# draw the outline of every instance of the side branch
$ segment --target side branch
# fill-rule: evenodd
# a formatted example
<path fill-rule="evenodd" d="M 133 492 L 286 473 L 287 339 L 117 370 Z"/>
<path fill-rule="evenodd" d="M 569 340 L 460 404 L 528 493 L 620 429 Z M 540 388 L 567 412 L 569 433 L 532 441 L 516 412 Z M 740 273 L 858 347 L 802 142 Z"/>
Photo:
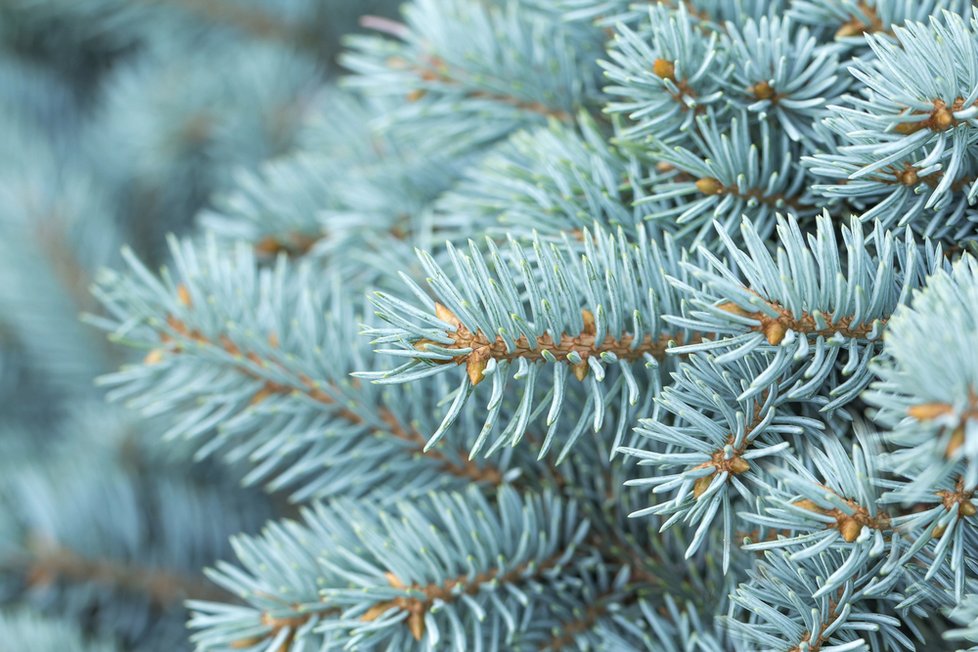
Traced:
<path fill-rule="evenodd" d="M 147 568 L 115 560 L 86 558 L 69 549 L 50 541 L 39 540 L 30 545 L 30 552 L 12 563 L 26 567 L 27 583 L 33 586 L 47 585 L 62 579 L 74 582 L 90 582 L 145 596 L 150 603 L 159 608 L 169 608 L 187 599 L 197 599 L 217 601 L 228 601 L 231 597 L 222 590 L 201 579 L 159 569 Z"/>
<path fill-rule="evenodd" d="M 722 311 L 759 321 L 758 325 L 751 327 L 751 330 L 763 333 L 771 345 L 781 344 L 788 331 L 794 331 L 803 334 L 829 338 L 837 334 L 853 339 L 867 339 L 874 330 L 874 322 L 855 325 L 853 316 L 843 316 L 834 322 L 830 322 L 809 312 L 804 312 L 801 316 L 796 318 L 791 311 L 775 301 L 765 300 L 770 307 L 779 314 L 776 318 L 762 312 L 750 312 L 732 302 L 723 303 L 718 306 Z M 884 326 L 887 319 L 879 319 Z"/>
<path fill-rule="evenodd" d="M 562 554 L 557 554 L 538 564 L 524 564 L 506 572 L 496 569 L 492 569 L 479 574 L 471 580 L 467 574 L 447 581 L 443 584 L 418 585 L 406 586 L 392 573 L 387 573 L 387 580 L 393 588 L 402 589 L 411 594 L 421 593 L 418 597 L 401 596 L 378 604 L 370 608 L 360 619 L 371 622 L 392 609 L 398 609 L 409 613 L 406 623 L 415 639 L 420 641 L 424 633 L 424 617 L 428 610 L 437 602 L 451 603 L 463 594 L 475 595 L 484 584 L 512 584 L 524 578 L 528 573 L 534 576 L 538 576 L 559 564 Z"/>
<path fill-rule="evenodd" d="M 521 110 L 534 113 L 566 123 L 572 122 L 573 118 L 567 111 L 551 108 L 538 101 L 528 101 L 509 95 L 480 90 L 475 90 L 466 92 L 466 97 L 473 99 L 483 99 L 508 105 Z M 464 84 L 464 80 L 453 74 L 447 63 L 435 54 L 426 57 L 424 64 L 412 70 L 420 80 L 427 83 L 440 83 L 449 88 L 460 87 Z M 426 88 L 418 88 L 408 94 L 407 100 L 411 102 L 418 101 L 427 94 Z M 405 69 L 411 67 L 408 62 L 400 58 L 393 58 L 387 62 L 393 69 Z"/>
<path fill-rule="evenodd" d="M 491 341 L 481 330 L 474 332 L 468 328 L 445 306 L 436 303 L 436 313 L 439 318 L 455 326 L 455 331 L 448 331 L 447 336 L 454 341 L 448 345 L 436 344 L 442 348 L 468 350 L 467 352 L 436 363 L 466 365 L 471 382 L 476 386 L 483 378 L 482 374 L 489 360 L 506 361 L 524 359 L 530 362 L 565 362 L 572 365 L 575 376 L 581 381 L 588 375 L 588 358 L 612 353 L 617 359 L 632 361 L 643 359 L 647 355 L 661 360 L 665 358 L 667 349 L 675 343 L 683 344 L 683 336 L 662 335 L 657 338 L 648 335 L 638 342 L 630 333 L 624 333 L 618 339 L 608 334 L 601 343 L 597 341 L 593 314 L 586 309 L 582 311 L 585 327 L 577 336 L 564 334 L 556 341 L 549 333 L 542 334 L 532 345 L 524 334 L 516 340 L 512 350 L 500 335 Z M 422 339 L 414 346 L 422 350 L 434 342 Z"/>
<path fill-rule="evenodd" d="M 894 132 L 904 135 L 909 135 L 925 129 L 936 132 L 944 131 L 962 124 L 967 121 L 955 118 L 953 114 L 975 106 L 974 104 L 967 108 L 964 104 L 964 99 L 959 97 L 950 106 L 942 99 L 933 100 L 933 109 L 927 114 L 917 113 L 911 114 L 919 119 L 915 121 L 901 122 L 894 128 Z"/>
<path fill-rule="evenodd" d="M 286 384 L 268 379 L 243 364 L 232 365 L 238 373 L 262 383 L 260 388 L 251 399 L 251 405 L 257 404 L 271 396 L 284 396 L 299 393 L 318 403 L 333 409 L 336 416 L 356 425 L 365 425 L 369 422 L 364 416 L 346 407 L 341 407 L 336 399 L 322 387 L 321 383 L 305 375 L 298 375 L 294 384 Z M 263 358 L 253 352 L 243 352 L 227 335 L 221 335 L 215 340 L 207 337 L 198 330 L 192 329 L 174 315 L 170 315 L 165 322 L 179 336 L 198 344 L 221 349 L 236 359 L 246 360 L 259 367 L 270 369 L 294 376 L 277 360 Z M 445 472 L 475 482 L 496 485 L 502 483 L 502 472 L 492 465 L 480 466 L 465 455 L 460 456 L 465 462 L 457 462 L 441 451 L 431 450 L 426 453 L 429 458 L 437 461 Z M 375 413 L 385 427 L 384 431 L 397 439 L 407 442 L 419 453 L 423 452 L 428 441 L 419 432 L 405 427 L 389 408 L 380 406 Z M 166 352 L 181 353 L 184 349 L 164 332 L 160 337 L 165 347 L 152 350 L 146 357 L 145 362 L 150 365 L 161 361 Z M 177 290 L 181 303 L 187 307 L 191 305 L 189 292 L 181 285 Z M 274 332 L 267 337 L 270 344 L 277 347 L 279 339 Z"/>
<path fill-rule="evenodd" d="M 738 187 L 731 185 L 726 185 L 716 178 L 712 177 L 702 177 L 695 182 L 695 186 L 700 193 L 710 196 L 728 196 L 747 201 L 751 201 L 778 208 L 790 208 L 796 210 L 812 209 L 814 206 L 802 203 L 797 197 L 790 197 L 780 193 L 768 194 L 761 188 L 749 188 L 741 192 Z"/>

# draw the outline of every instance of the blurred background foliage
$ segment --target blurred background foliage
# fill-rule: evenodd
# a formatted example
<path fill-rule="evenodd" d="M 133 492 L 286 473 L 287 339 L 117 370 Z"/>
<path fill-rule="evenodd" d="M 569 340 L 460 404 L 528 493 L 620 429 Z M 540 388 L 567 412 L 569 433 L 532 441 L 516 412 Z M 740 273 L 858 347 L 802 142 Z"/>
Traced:
<path fill-rule="evenodd" d="M 233 178 L 256 170 L 264 160 L 293 152 L 310 120 L 333 121 L 340 108 L 321 99 L 337 77 L 341 35 L 357 31 L 361 15 L 395 16 L 398 2 L 381 0 L 1 0 L 0 9 L 0 531 L 0 648 L 15 650 L 187 650 L 185 599 L 224 599 L 221 590 L 205 581 L 202 568 L 229 554 L 229 535 L 255 531 L 269 518 L 294 513 L 292 506 L 259 491 L 242 490 L 233 469 L 206 461 L 192 465 L 190 448 L 161 443 L 152 420 L 137 419 L 122 406 L 108 405 L 94 379 L 120 365 L 124 355 L 78 315 L 98 311 L 88 290 L 97 269 L 116 266 L 123 243 L 154 264 L 163 261 L 165 233 L 187 231 L 197 214 L 230 190 Z"/>

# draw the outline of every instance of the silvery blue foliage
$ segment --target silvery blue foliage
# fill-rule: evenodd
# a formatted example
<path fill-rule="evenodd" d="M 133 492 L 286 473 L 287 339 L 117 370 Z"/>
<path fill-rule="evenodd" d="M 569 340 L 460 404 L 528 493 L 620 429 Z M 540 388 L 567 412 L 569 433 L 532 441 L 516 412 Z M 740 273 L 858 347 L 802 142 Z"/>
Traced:
<path fill-rule="evenodd" d="M 954 622 L 961 626 L 955 629 L 949 630 L 944 634 L 945 638 L 954 641 L 962 640 L 970 642 L 978 642 L 978 625 L 975 624 L 978 619 L 978 606 L 975 594 L 968 594 L 949 615 Z M 974 649 L 974 645 L 967 649 Z"/>
<path fill-rule="evenodd" d="M 311 96 L 326 65 L 268 39 L 263 45 L 243 24 L 224 24 L 211 10 L 237 6 L 253 18 L 252 9 L 216 1 L 197 3 L 34 0 L 12 0 L 0 8 L 0 290 L 0 602 L 4 645 L 36 650 L 187 650 L 184 598 L 226 598 L 203 578 L 201 567 L 226 554 L 229 534 L 254 530 L 262 521 L 286 510 L 271 508 L 271 501 L 228 480 L 236 473 L 207 463 L 191 467 L 187 445 L 159 443 L 158 424 L 139 420 L 132 413 L 106 408 L 92 378 L 115 367 L 128 356 L 77 319 L 81 311 L 99 310 L 87 287 L 101 265 L 120 265 L 119 249 L 124 240 L 158 252 L 161 248 L 152 236 L 185 224 L 191 216 L 171 209 L 134 211 L 120 199 L 134 189 L 123 181 L 168 168 L 158 196 L 183 197 L 192 192 L 183 180 L 230 182 L 229 165 L 269 155 L 258 135 L 263 128 L 286 135 L 277 146 L 286 149 L 299 129 L 300 110 L 265 110 L 284 96 Z M 208 103 L 224 120 L 223 147 L 209 149 L 204 163 L 182 155 L 180 129 L 165 130 L 184 106 L 195 110 Z M 117 82 L 136 79 L 138 88 L 127 93 Z M 217 98 L 226 91 L 237 96 L 237 103 Z M 240 53 L 219 61 L 216 51 Z M 350 3 L 313 3 L 321 9 Z M 264 114 L 269 124 L 247 117 Z"/>
<path fill-rule="evenodd" d="M 796 219 L 778 218 L 778 249 L 770 251 L 752 223 L 744 218 L 741 229 L 742 248 L 718 224 L 717 228 L 730 262 L 703 251 L 707 264 L 697 268 L 685 262 L 687 274 L 701 283 L 698 289 L 679 281 L 673 282 L 688 300 L 686 316 L 668 316 L 667 321 L 694 331 L 719 334 L 715 339 L 671 348 L 672 353 L 713 351 L 719 364 L 733 361 L 758 351 L 774 353 L 764 370 L 751 380 L 741 397 L 761 394 L 770 383 L 801 368 L 805 370 L 789 390 L 788 398 L 804 400 L 816 394 L 838 365 L 842 376 L 832 385 L 824 411 L 840 407 L 856 398 L 872 379 L 869 363 L 879 351 L 884 325 L 897 306 L 908 302 L 912 290 L 921 286 L 926 274 L 940 265 L 940 249 L 917 245 L 908 233 L 902 242 L 879 224 L 867 235 L 859 222 L 853 219 L 848 227 L 842 226 L 840 244 L 829 214 L 819 216 L 815 233 L 805 238 Z"/>
<path fill-rule="evenodd" d="M 351 371 L 364 368 L 370 347 L 345 345 L 357 340 L 355 304 L 336 275 L 320 289 L 309 289 L 321 269 L 307 262 L 292 265 L 281 255 L 272 267 L 260 267 L 251 248 L 240 246 L 230 257 L 212 238 L 206 245 L 170 241 L 175 267 L 157 279 L 127 251 L 131 274 L 105 273 L 97 292 L 115 320 L 97 320 L 116 339 L 148 350 L 148 359 L 100 379 L 112 389 L 108 396 L 150 417 L 181 411 L 186 417 L 166 428 L 163 437 L 188 439 L 197 450 L 198 459 L 218 454 L 230 463 L 251 468 L 243 479 L 246 484 L 261 484 L 271 491 L 289 491 L 292 501 L 370 494 L 389 481 L 381 500 L 388 501 L 474 481 L 500 483 L 518 473 L 509 453 L 491 464 L 468 462 L 465 448 L 442 446 L 436 454 L 417 460 L 430 429 L 436 428 L 437 398 L 450 389 L 441 382 L 426 388 L 402 386 L 385 389 L 348 378 Z M 471 427 L 475 414 L 465 413 L 462 421 Z"/>
<path fill-rule="evenodd" d="M 167 42 L 140 52 L 131 64 L 112 71 L 85 144 L 95 169 L 99 171 L 121 207 L 119 219 L 129 228 L 128 240 L 142 251 L 158 254 L 158 243 L 167 229 L 184 228 L 198 209 L 206 204 L 212 192 L 228 184 L 235 169 L 254 166 L 264 159 L 288 151 L 295 143 L 298 126 L 321 75 L 316 62 L 297 52 L 271 44 L 245 43 L 206 35 L 188 42 Z M 196 57 L 203 57 L 223 72 L 217 80 L 208 69 L 194 64 Z M 135 221 L 144 216 L 138 226 L 125 223 Z"/>
<path fill-rule="evenodd" d="M 770 383 L 760 395 L 743 396 L 745 386 L 763 370 L 763 360 L 743 359 L 729 366 L 722 366 L 706 355 L 694 355 L 672 375 L 672 382 L 659 395 L 653 418 L 640 420 L 636 429 L 639 439 L 635 447 L 621 450 L 639 461 L 639 465 L 655 466 L 657 473 L 651 477 L 628 480 L 630 486 L 651 487 L 653 494 L 671 494 L 670 498 L 634 512 L 633 517 L 654 514 L 668 516 L 662 527 L 666 528 L 682 522 L 695 529 L 686 552 L 689 557 L 698 550 L 716 518 L 722 523 L 724 569 L 729 566 L 737 504 L 742 500 L 752 502 L 758 490 L 767 491 L 765 464 L 771 456 L 784 457 L 791 452 L 786 436 L 814 437 L 823 427 L 819 421 L 779 409 L 783 402 L 781 385 L 790 386 L 790 382 Z"/>
<path fill-rule="evenodd" d="M 83 631 L 68 619 L 43 618 L 29 611 L 20 611 L 0 614 L 0 634 L 11 647 L 35 650 L 39 652 L 59 652 L 65 650 L 76 650 L 80 652 L 113 652 L 118 648 L 109 641 L 97 640 L 93 641 L 87 640 Z"/>
<path fill-rule="evenodd" d="M 567 228 L 588 229 L 597 223 L 609 230 L 621 228 L 633 238 L 644 221 L 647 235 L 663 224 L 649 221 L 654 209 L 645 204 L 648 194 L 648 165 L 637 156 L 608 142 L 600 124 L 586 113 L 581 113 L 574 127 L 554 121 L 548 127 L 518 132 L 505 144 L 468 171 L 462 181 L 437 200 L 438 224 L 445 229 L 454 226 L 468 234 L 475 224 L 484 223 L 487 231 L 529 236 L 535 233 L 556 238 Z"/>
<path fill-rule="evenodd" d="M 599 432 L 608 409 L 620 404 L 614 446 L 622 442 L 630 415 L 645 408 L 659 387 L 660 360 L 668 343 L 688 341 L 685 329 L 667 329 L 661 317 L 678 309 L 677 298 L 664 279 L 665 268 L 683 276 L 674 242 L 667 239 L 661 247 L 643 236 L 640 229 L 637 244 L 630 243 L 621 229 L 616 235 L 599 230 L 582 233 L 583 242 L 548 243 L 538 238 L 528 243 L 529 252 L 514 238 L 503 251 L 487 238 L 485 254 L 471 241 L 467 253 L 448 245 L 452 277 L 426 252 L 418 252 L 439 304 L 405 276 L 420 308 L 383 293 L 374 299 L 378 316 L 392 327 L 368 329 L 376 344 L 394 344 L 377 352 L 408 359 L 403 364 L 383 372 L 360 372 L 356 376 L 384 384 L 404 383 L 454 370 L 460 364 L 466 368 L 441 425 L 431 435 L 431 447 L 454 422 L 477 385 L 488 379 L 492 385 L 485 424 L 473 446 L 473 454 L 489 444 L 488 452 L 520 442 L 532 422 L 547 409 L 542 453 L 548 450 L 579 382 L 584 385 L 583 408 L 574 400 L 578 415 L 562 455 L 588 427 Z M 495 430 L 510 376 L 519 383 L 519 406 L 493 441 L 489 439 Z"/>
<path fill-rule="evenodd" d="M 827 114 L 826 105 L 837 100 L 846 89 L 850 80 L 838 66 L 838 52 L 820 47 L 818 41 L 806 28 L 793 25 L 790 19 L 770 18 L 764 16 L 759 21 L 747 20 L 740 29 L 735 23 L 727 23 L 725 31 L 729 41 L 723 45 L 730 50 L 732 73 L 724 84 L 728 94 L 738 98 L 737 102 L 752 112 L 773 116 L 790 139 L 796 141 L 814 137 L 813 120 Z"/>
<path fill-rule="evenodd" d="M 848 48 L 866 48 L 866 41 L 864 35 L 868 33 L 884 33 L 909 21 L 923 21 L 944 11 L 952 12 L 968 17 L 972 11 L 972 3 L 967 0 L 796 0 L 790 4 L 788 15 L 798 22 L 809 25 L 818 32 L 823 32 L 823 38 L 831 38 Z"/>
<path fill-rule="evenodd" d="M 393 2 L 14 0 L 0 9 L 0 607 L 64 617 L 92 638 L 38 622 L 38 646 L 49 636 L 149 650 L 629 650 L 720 652 L 941 649 L 938 640 L 974 637 L 972 599 L 978 587 L 978 263 L 974 263 L 978 20 L 964 0 L 409 0 L 396 16 Z M 336 34 L 366 12 L 338 60 Z M 138 354 L 96 344 L 91 324 Z M 93 394 L 121 405 L 93 409 Z"/>
<path fill-rule="evenodd" d="M 733 604 L 728 621 L 732 636 L 745 649 L 781 649 L 855 651 L 916 649 L 913 642 L 901 629 L 901 620 L 886 613 L 888 603 L 896 602 L 897 596 L 867 597 L 866 588 L 876 569 L 870 564 L 856 568 L 847 579 L 831 591 L 825 591 L 823 582 L 843 565 L 843 558 L 838 552 L 826 551 L 816 556 L 793 560 L 787 554 L 770 552 L 748 574 L 750 580 L 738 588 L 731 598 Z M 747 620 L 741 620 L 739 612 L 747 612 Z M 920 609 L 919 616 L 927 614 Z"/>
<path fill-rule="evenodd" d="M 375 36 L 354 37 L 341 63 L 358 74 L 346 83 L 368 95 L 399 100 L 377 118 L 383 126 L 397 131 L 429 151 L 469 151 L 493 142 L 522 127 L 534 125 L 549 119 L 568 120 L 581 108 L 595 106 L 601 97 L 595 60 L 600 54 L 601 34 L 598 29 L 563 22 L 559 14 L 530 8 L 525 0 L 505 0 L 497 4 L 473 4 L 465 0 L 419 0 L 404 6 L 404 23 L 376 22 L 375 27 L 395 38 Z"/>
<path fill-rule="evenodd" d="M 685 142 L 691 133 L 697 116 L 709 108 L 724 107 L 722 87 L 712 70 L 726 65 L 726 52 L 717 47 L 718 36 L 715 32 L 705 35 L 699 31 L 700 21 L 682 2 L 676 12 L 664 4 L 657 4 L 649 9 L 648 21 L 642 24 L 650 31 L 635 31 L 622 23 L 613 49 L 608 52 L 610 60 L 602 64 L 612 85 L 606 90 L 613 99 L 607 107 L 607 111 L 626 116 L 634 124 L 623 131 L 623 137 L 640 140 L 653 135 L 669 146 Z"/>
<path fill-rule="evenodd" d="M 577 506 L 547 494 L 523 497 L 504 488 L 495 507 L 475 488 L 462 494 L 433 494 L 419 501 L 399 503 L 391 514 L 368 503 L 341 501 L 306 512 L 304 526 L 294 523 L 272 526 L 261 539 L 239 539 L 236 546 L 239 559 L 249 570 L 244 574 L 231 564 L 221 564 L 212 575 L 221 585 L 251 603 L 247 608 L 194 602 L 195 615 L 191 623 L 199 650 L 226 649 L 255 638 L 271 638 L 273 645 L 300 638 L 314 649 L 340 649 L 354 640 L 363 645 L 408 650 L 454 649 L 526 649 L 523 638 L 540 625 L 546 609 L 534 616 L 529 595 L 571 589 L 561 584 L 561 567 L 576 562 L 576 551 L 587 534 L 588 523 L 577 518 Z M 282 546 L 293 550 L 293 561 L 284 567 L 277 562 Z"/>
<path fill-rule="evenodd" d="M 851 72 L 860 83 L 860 94 L 848 97 L 825 118 L 825 125 L 839 140 L 826 151 L 817 153 L 806 162 L 815 174 L 826 179 L 814 189 L 830 197 L 852 200 L 865 207 L 862 218 L 870 221 L 885 216 L 888 222 L 900 225 L 915 223 L 928 235 L 956 234 L 960 239 L 975 198 L 975 162 L 970 150 L 978 132 L 975 120 L 978 97 L 978 72 L 953 62 L 968 61 L 976 57 L 975 22 L 949 12 L 932 16 L 928 24 L 908 22 L 905 26 L 893 28 L 893 37 L 873 35 L 866 38 L 874 57 L 854 61 Z"/>
<path fill-rule="evenodd" d="M 886 436 L 892 447 L 888 460 L 893 468 L 916 480 L 903 493 L 914 498 L 926 492 L 941 480 L 954 480 L 961 474 L 968 489 L 974 488 L 978 480 L 976 421 L 974 414 L 977 363 L 972 342 L 978 326 L 978 317 L 975 313 L 975 294 L 978 290 L 978 265 L 973 257 L 964 257 L 949 270 L 940 270 L 929 278 L 925 288 L 915 295 L 911 303 L 894 314 L 884 339 L 886 355 L 875 368 L 879 378 L 866 399 L 878 408 L 874 418 L 890 430 Z"/>
<path fill-rule="evenodd" d="M 745 216 L 749 216 L 753 227 L 765 237 L 772 231 L 777 215 L 789 212 L 800 217 L 812 217 L 817 211 L 806 187 L 806 175 L 793 161 L 799 146 L 792 143 L 787 132 L 772 131 L 769 122 L 763 120 L 755 131 L 744 109 L 738 115 L 721 120 L 710 113 L 696 118 L 697 130 L 690 136 L 691 146 L 668 147 L 654 140 L 662 152 L 657 156 L 660 161 L 648 201 L 659 204 L 650 211 L 649 219 L 673 222 L 681 229 L 680 233 L 695 233 L 698 241 L 712 242 L 714 222 L 732 232 Z"/>

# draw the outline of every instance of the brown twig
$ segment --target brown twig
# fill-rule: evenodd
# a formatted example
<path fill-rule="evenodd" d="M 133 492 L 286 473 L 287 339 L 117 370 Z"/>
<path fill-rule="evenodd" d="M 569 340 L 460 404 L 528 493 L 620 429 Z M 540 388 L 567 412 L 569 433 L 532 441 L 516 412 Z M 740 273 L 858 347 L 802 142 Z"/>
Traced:
<path fill-rule="evenodd" d="M 714 177 L 703 177 L 694 182 L 698 191 L 705 195 L 712 196 L 729 196 L 748 201 L 752 200 L 765 205 L 777 207 L 786 207 L 798 210 L 804 210 L 814 208 L 811 204 L 804 204 L 796 197 L 789 197 L 781 193 L 765 194 L 764 190 L 759 188 L 750 188 L 742 192 L 735 186 L 727 186 Z"/>
<path fill-rule="evenodd" d="M 726 312 L 757 320 L 759 324 L 750 329 L 764 334 L 769 344 L 776 345 L 781 343 L 789 330 L 802 334 L 820 336 L 827 338 L 840 334 L 846 338 L 865 339 L 873 332 L 873 323 L 857 325 L 853 325 L 854 319 L 850 316 L 843 316 L 823 328 L 819 328 L 813 315 L 807 312 L 796 318 L 791 311 L 777 302 L 765 299 L 766 304 L 777 312 L 779 316 L 773 317 L 763 312 L 751 312 L 732 302 L 723 303 L 716 307 Z M 882 318 L 878 320 L 885 325 L 888 319 Z"/>
<path fill-rule="evenodd" d="M 577 335 L 564 334 L 557 341 L 548 333 L 540 336 L 532 346 L 526 336 L 521 334 L 512 350 L 500 335 L 491 340 L 480 330 L 475 332 L 471 331 L 445 306 L 436 303 L 436 317 L 456 327 L 445 334 L 453 341 L 449 345 L 438 345 L 451 349 L 471 349 L 450 359 L 436 362 L 443 364 L 465 365 L 471 382 L 475 385 L 483 380 L 483 373 L 489 360 L 504 361 L 524 359 L 530 362 L 547 361 L 546 353 L 563 362 L 569 362 L 567 356 L 573 354 L 579 355 L 583 362 L 573 365 L 574 374 L 580 381 L 586 377 L 589 369 L 587 359 L 606 353 L 611 353 L 622 360 L 639 360 L 649 355 L 662 360 L 665 356 L 667 348 L 674 342 L 683 343 L 681 335 L 663 335 L 657 338 L 647 335 L 637 343 L 633 335 L 626 333 L 617 338 L 607 335 L 602 342 L 597 342 L 594 318 L 590 311 L 583 309 L 584 329 Z M 414 345 L 421 350 L 433 342 L 422 339 Z"/>
<path fill-rule="evenodd" d="M 298 376 L 293 384 L 286 384 L 265 378 L 259 373 L 242 363 L 233 365 L 238 373 L 263 383 L 252 397 L 251 404 L 256 404 L 272 396 L 283 396 L 299 393 L 322 405 L 332 407 L 336 416 L 356 425 L 367 425 L 367 418 L 348 408 L 340 406 L 337 400 L 320 383 L 305 375 Z M 207 337 L 174 315 L 169 315 L 166 322 L 170 329 L 182 338 L 199 344 L 221 349 L 235 358 L 263 368 L 278 371 L 291 375 L 281 363 L 273 359 L 265 359 L 252 352 L 243 352 L 227 335 L 218 335 L 216 340 Z M 457 462 L 441 450 L 429 450 L 426 456 L 438 462 L 445 472 L 474 482 L 496 485 L 502 482 L 502 472 L 492 465 L 480 466 L 463 454 L 459 455 L 463 461 Z M 406 442 L 421 452 L 427 443 L 423 435 L 413 429 L 405 427 L 389 408 L 381 406 L 376 411 L 376 415 L 386 428 L 385 432 L 396 438 Z M 168 335 L 164 333 L 161 337 L 164 347 L 152 350 L 147 356 L 145 362 L 150 365 L 158 362 L 168 353 L 182 353 L 182 347 Z M 191 307 L 190 294 L 184 286 L 178 286 L 178 298 L 185 307 Z M 270 345 L 278 347 L 278 336 L 272 332 L 268 337 Z"/>
<path fill-rule="evenodd" d="M 402 596 L 374 605 L 360 618 L 365 621 L 372 621 L 393 608 L 408 612 L 406 623 L 415 640 L 421 640 L 424 633 L 424 616 L 436 601 L 448 603 L 454 602 L 462 594 L 475 595 L 483 585 L 490 583 L 507 584 L 521 580 L 527 575 L 539 576 L 557 565 L 563 556 L 563 550 L 557 553 L 539 563 L 530 562 L 505 572 L 497 568 L 483 572 L 470 579 L 469 575 L 463 575 L 442 584 L 431 584 L 423 586 L 415 584 L 409 587 L 403 584 L 393 573 L 387 573 L 388 581 L 392 587 L 404 590 L 412 594 L 422 594 L 416 597 Z"/>
<path fill-rule="evenodd" d="M 106 558 L 93 559 L 82 556 L 70 549 L 48 540 L 36 539 L 29 545 L 30 551 L 19 563 L 27 568 L 27 583 L 32 586 L 47 585 L 63 579 L 78 583 L 89 582 L 111 587 L 143 596 L 157 608 L 169 608 L 187 599 L 227 601 L 231 596 L 203 579 L 179 574 L 164 569 L 150 568 Z"/>
<path fill-rule="evenodd" d="M 431 83 L 435 82 L 450 87 L 459 87 L 464 83 L 442 58 L 436 55 L 428 55 L 421 65 L 414 67 L 402 58 L 396 57 L 389 60 L 388 65 L 395 69 L 412 69 L 422 82 Z M 548 118 L 552 118 L 566 123 L 572 121 L 573 117 L 565 110 L 552 108 L 538 101 L 528 101 L 509 95 L 482 90 L 474 90 L 466 92 L 466 97 L 473 99 L 484 99 L 514 107 L 524 111 L 535 113 Z M 410 92 L 407 99 L 412 102 L 417 101 L 427 95 L 428 90 L 423 87 L 419 87 Z"/>

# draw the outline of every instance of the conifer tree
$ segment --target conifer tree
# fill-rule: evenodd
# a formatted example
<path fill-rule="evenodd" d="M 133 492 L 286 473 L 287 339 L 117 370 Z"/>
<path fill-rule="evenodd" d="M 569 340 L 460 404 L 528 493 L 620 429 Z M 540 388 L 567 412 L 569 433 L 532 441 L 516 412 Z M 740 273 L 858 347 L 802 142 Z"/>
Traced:
<path fill-rule="evenodd" d="M 963 0 L 411 0 L 350 10 L 345 2 L 20 0 L 1 10 L 0 113 L 14 127 L 0 135 L 0 271 L 0 377 L 5 393 L 0 454 L 0 630 L 16 642 L 35 629 L 39 648 L 235 650 L 662 650 L 815 652 L 978 649 L 978 156 L 978 10 Z"/>

